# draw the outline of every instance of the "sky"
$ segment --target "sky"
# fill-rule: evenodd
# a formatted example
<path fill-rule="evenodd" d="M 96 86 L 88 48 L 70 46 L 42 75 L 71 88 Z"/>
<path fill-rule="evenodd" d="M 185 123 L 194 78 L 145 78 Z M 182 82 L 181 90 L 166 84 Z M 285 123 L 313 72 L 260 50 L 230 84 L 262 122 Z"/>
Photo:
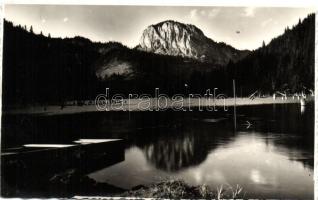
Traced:
<path fill-rule="evenodd" d="M 207 7 L 179 6 L 124 6 L 90 5 L 26 5 L 10 4 L 5 6 L 5 18 L 16 25 L 20 24 L 29 27 L 32 25 L 34 32 L 39 33 L 41 30 L 45 36 L 50 33 L 51 37 L 68 37 L 81 36 L 86 37 L 93 41 L 107 42 L 110 41 L 118 41 L 129 47 L 133 47 L 137 45 L 144 29 L 149 25 L 158 23 L 165 20 L 173 20 L 188 24 L 192 24 L 201 29 L 206 36 L 218 42 L 224 42 L 238 49 L 247 49 L 252 50 L 261 46 L 264 39 L 266 45 L 273 38 L 283 33 L 285 28 L 297 24 L 299 19 L 303 19 L 310 13 L 314 12 L 313 8 L 252 7 Z"/>

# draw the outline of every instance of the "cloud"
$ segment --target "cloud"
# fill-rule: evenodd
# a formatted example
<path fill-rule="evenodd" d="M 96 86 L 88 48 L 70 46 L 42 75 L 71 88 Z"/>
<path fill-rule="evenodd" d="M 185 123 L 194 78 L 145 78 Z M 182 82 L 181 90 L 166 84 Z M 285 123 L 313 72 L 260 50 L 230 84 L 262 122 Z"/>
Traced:
<path fill-rule="evenodd" d="M 193 19 L 197 18 L 197 14 L 198 10 L 196 9 L 194 9 L 190 11 L 190 18 Z"/>
<path fill-rule="evenodd" d="M 190 18 L 193 19 L 197 19 L 201 17 L 213 18 L 219 14 L 220 13 L 220 9 L 218 8 L 213 8 L 215 9 L 203 10 L 205 9 L 198 10 L 200 9 L 192 9 L 190 12 Z"/>
<path fill-rule="evenodd" d="M 271 23 L 272 21 L 273 23 L 273 19 L 271 18 L 270 18 L 266 20 L 261 23 L 261 26 L 264 27 Z"/>
<path fill-rule="evenodd" d="M 208 17 L 211 18 L 215 17 L 216 16 L 220 13 L 220 9 L 218 7 L 217 9 L 213 9 L 208 12 Z"/>
<path fill-rule="evenodd" d="M 205 16 L 206 15 L 206 11 L 205 10 L 201 10 L 200 13 L 200 15 Z"/>
<path fill-rule="evenodd" d="M 64 19 L 63 17 L 63 22 L 67 22 L 69 20 L 66 16 Z"/>
<path fill-rule="evenodd" d="M 247 7 L 244 9 L 243 16 L 246 17 L 254 17 L 255 13 L 255 7 Z"/>
<path fill-rule="evenodd" d="M 41 23 L 45 23 L 46 21 L 43 17 L 41 20 Z"/>

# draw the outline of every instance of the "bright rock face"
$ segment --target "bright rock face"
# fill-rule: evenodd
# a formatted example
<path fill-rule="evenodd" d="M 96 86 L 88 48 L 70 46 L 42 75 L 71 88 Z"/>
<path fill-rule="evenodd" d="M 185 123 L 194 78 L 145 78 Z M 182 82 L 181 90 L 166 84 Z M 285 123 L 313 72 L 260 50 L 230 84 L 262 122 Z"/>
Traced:
<path fill-rule="evenodd" d="M 169 20 L 153 25 L 148 26 L 144 31 L 140 39 L 139 49 L 146 51 L 155 53 L 168 55 L 188 57 L 199 60 L 205 62 L 210 62 L 215 64 L 224 65 L 228 63 L 230 59 L 235 62 L 243 56 L 247 54 L 246 51 L 241 51 L 237 50 L 230 46 L 223 43 L 218 43 L 206 37 L 200 29 L 193 25 L 184 24 L 177 22 Z"/>

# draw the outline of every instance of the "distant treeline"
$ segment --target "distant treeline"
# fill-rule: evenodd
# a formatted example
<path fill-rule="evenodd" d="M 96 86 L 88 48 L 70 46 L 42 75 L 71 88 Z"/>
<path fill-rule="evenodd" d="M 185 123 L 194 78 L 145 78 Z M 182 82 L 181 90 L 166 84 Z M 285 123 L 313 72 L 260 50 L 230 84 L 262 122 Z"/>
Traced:
<path fill-rule="evenodd" d="M 170 95 L 178 93 L 184 94 L 189 93 L 204 93 L 208 88 L 212 89 L 216 87 L 219 91 L 231 96 L 232 92 L 232 79 L 236 79 L 237 86 L 239 90 L 238 94 L 247 95 L 256 90 L 266 93 L 271 93 L 277 90 L 287 90 L 294 92 L 314 88 L 314 54 L 315 16 L 312 14 L 292 28 L 286 28 L 285 33 L 274 39 L 268 44 L 252 52 L 245 58 L 235 63 L 231 62 L 226 66 L 221 66 L 210 63 L 203 63 L 189 58 L 159 55 L 129 48 L 117 42 L 97 43 L 82 37 L 66 38 L 53 38 L 39 34 L 35 34 L 32 29 L 20 26 L 15 26 L 10 22 L 4 20 L 3 77 L 3 105 L 15 105 L 61 103 L 69 100 L 94 99 L 97 94 L 105 92 L 105 88 L 109 87 L 113 93 L 145 93 L 152 94 L 155 88 L 160 88 L 160 92 Z M 132 72 L 128 77 L 124 74 L 114 74 L 109 77 L 97 78 L 96 71 L 114 59 L 123 63 L 128 63 L 131 67 Z"/>

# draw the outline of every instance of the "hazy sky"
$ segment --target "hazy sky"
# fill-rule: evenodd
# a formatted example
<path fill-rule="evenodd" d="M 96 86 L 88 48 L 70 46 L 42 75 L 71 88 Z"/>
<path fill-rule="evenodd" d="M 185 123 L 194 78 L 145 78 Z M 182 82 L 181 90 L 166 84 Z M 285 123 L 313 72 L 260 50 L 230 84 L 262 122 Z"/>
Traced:
<path fill-rule="evenodd" d="M 206 36 L 216 41 L 223 41 L 239 49 L 254 49 L 261 46 L 263 39 L 267 43 L 273 38 L 283 33 L 286 26 L 291 26 L 297 23 L 299 18 L 303 18 L 308 14 L 315 10 L 311 8 L 280 8 L 258 7 L 185 7 L 131 6 L 97 6 L 61 5 L 57 6 L 51 5 L 5 5 L 5 18 L 17 24 L 32 26 L 35 32 L 43 32 L 46 36 L 49 32 L 52 37 L 71 37 L 78 35 L 89 38 L 94 41 L 119 41 L 128 46 L 133 47 L 138 44 L 142 32 L 148 25 L 153 24 L 170 19 L 189 24 L 194 24 L 203 31 Z M 239 35 L 236 31 L 240 31 Z"/>

